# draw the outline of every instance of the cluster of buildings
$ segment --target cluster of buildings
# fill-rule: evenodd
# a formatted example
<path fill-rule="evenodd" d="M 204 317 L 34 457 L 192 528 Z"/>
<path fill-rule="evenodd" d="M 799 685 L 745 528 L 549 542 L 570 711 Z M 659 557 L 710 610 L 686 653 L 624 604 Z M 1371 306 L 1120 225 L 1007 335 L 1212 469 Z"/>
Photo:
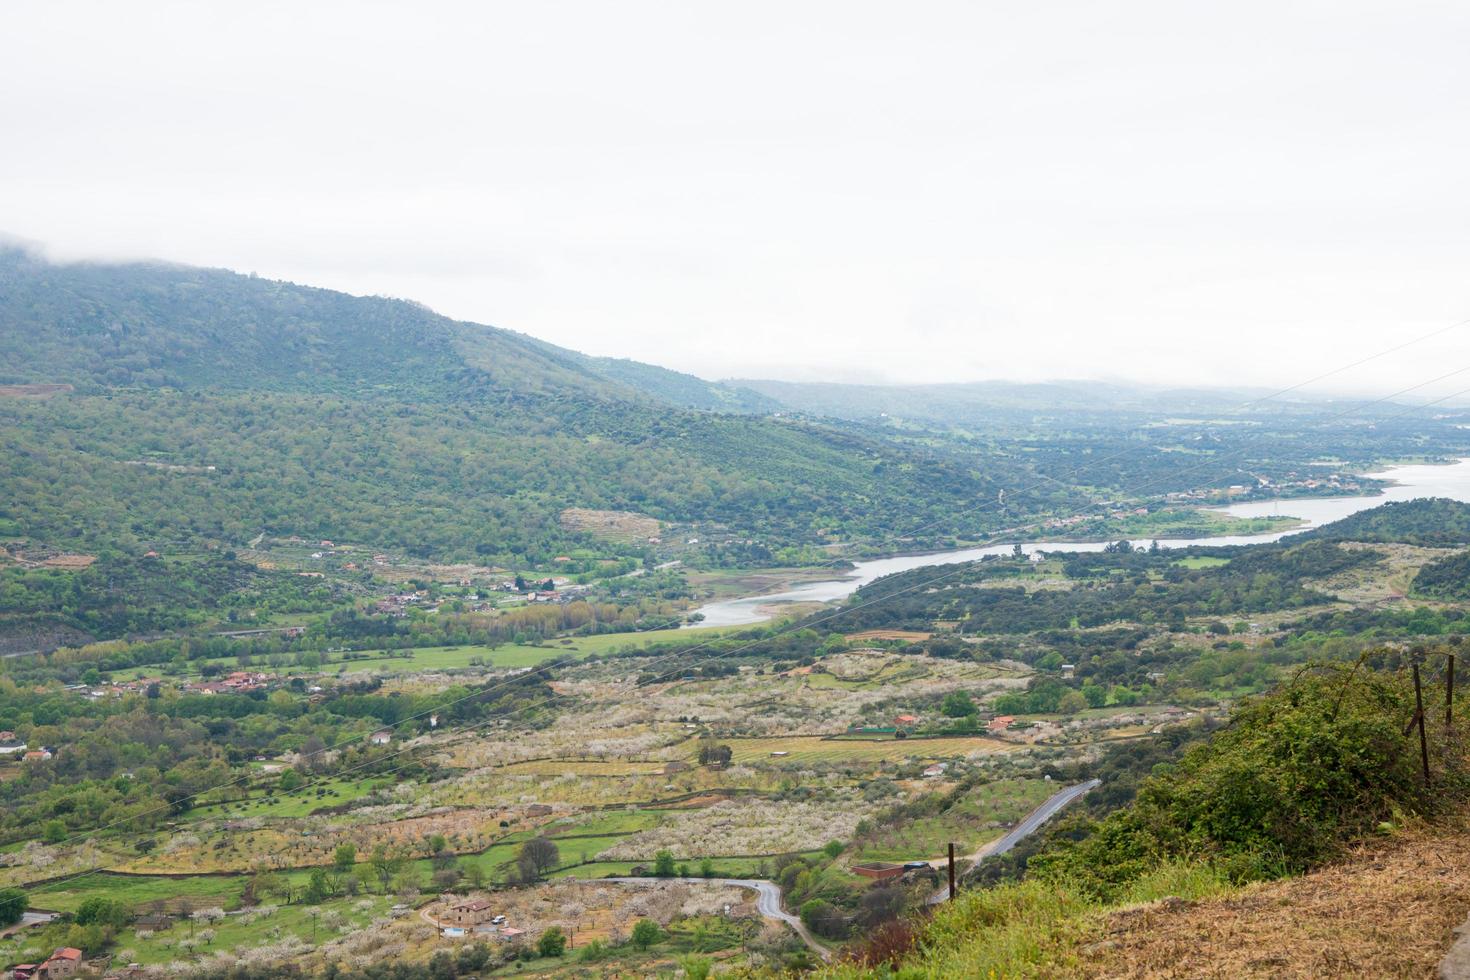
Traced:
<path fill-rule="evenodd" d="M 209 681 L 188 682 L 183 685 L 183 689 L 188 692 L 209 694 L 228 693 L 245 693 L 266 689 L 273 679 L 269 674 L 251 671 L 234 671 L 220 679 Z"/>
<path fill-rule="evenodd" d="M 54 756 L 56 750 L 49 747 L 41 746 L 35 749 L 29 749 L 27 743 L 18 737 L 14 731 L 0 731 L 0 762 L 8 759 L 19 758 L 21 761 L 35 763 L 50 761 Z"/>
<path fill-rule="evenodd" d="M 406 615 L 410 607 L 417 605 L 427 596 L 427 592 L 409 592 L 389 596 L 374 603 L 372 607 L 373 612 L 384 615 L 400 617 Z"/>

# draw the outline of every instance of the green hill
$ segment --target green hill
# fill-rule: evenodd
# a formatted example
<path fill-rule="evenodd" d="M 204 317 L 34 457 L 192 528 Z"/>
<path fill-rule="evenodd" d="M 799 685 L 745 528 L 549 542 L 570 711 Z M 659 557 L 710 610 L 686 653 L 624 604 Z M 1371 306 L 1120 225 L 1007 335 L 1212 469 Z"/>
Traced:
<path fill-rule="evenodd" d="M 0 436 L 8 463 L 0 477 L 0 536 L 93 551 L 236 545 L 260 533 L 338 538 L 434 557 L 541 561 L 575 541 L 555 519 L 563 507 L 628 510 L 675 522 L 707 522 L 771 548 L 855 538 L 883 539 L 932 522 L 930 534 L 977 533 L 999 515 L 966 513 L 966 504 L 1029 481 L 1019 465 L 990 465 L 980 474 L 952 456 L 904 447 L 839 427 L 699 409 L 759 410 L 770 406 L 761 397 L 648 365 L 588 357 L 507 330 L 446 319 L 415 303 L 342 293 L 211 270 L 160 264 L 52 264 L 11 249 L 0 253 L 0 384 L 71 384 L 75 391 L 52 398 L 0 397 Z"/>
<path fill-rule="evenodd" d="M 1428 547 L 1455 547 L 1470 544 L 1470 505 L 1446 498 L 1418 498 L 1407 501 L 1395 501 L 1357 513 L 1309 532 L 1303 536 L 1332 541 L 1351 541 L 1407 544 Z"/>

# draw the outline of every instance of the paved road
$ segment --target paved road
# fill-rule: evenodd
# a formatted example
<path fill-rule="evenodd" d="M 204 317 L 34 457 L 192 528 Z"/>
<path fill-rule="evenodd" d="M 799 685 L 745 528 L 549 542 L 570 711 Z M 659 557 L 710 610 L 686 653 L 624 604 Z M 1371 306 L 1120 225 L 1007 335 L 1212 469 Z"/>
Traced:
<path fill-rule="evenodd" d="M 766 880 L 721 878 L 703 879 L 665 879 L 642 877 L 613 877 L 600 879 L 588 879 L 593 882 L 604 881 L 640 885 L 658 885 L 669 881 L 702 882 L 720 886 L 728 886 L 751 890 L 757 892 L 757 908 L 762 917 L 782 922 L 791 927 L 808 946 L 825 961 L 830 959 L 831 953 L 813 937 L 798 917 L 782 909 L 780 888 L 774 882 Z"/>
<path fill-rule="evenodd" d="M 985 858 L 1004 853 L 1041 827 L 1048 820 L 1063 808 L 1100 784 L 1101 780 L 1093 779 L 1066 788 L 1056 793 L 1024 818 L 1005 835 L 980 847 L 975 853 L 956 859 L 969 861 L 972 867 Z M 947 883 L 927 899 L 930 905 L 938 904 L 949 898 Z M 948 858 L 930 862 L 934 866 L 943 868 Z"/>

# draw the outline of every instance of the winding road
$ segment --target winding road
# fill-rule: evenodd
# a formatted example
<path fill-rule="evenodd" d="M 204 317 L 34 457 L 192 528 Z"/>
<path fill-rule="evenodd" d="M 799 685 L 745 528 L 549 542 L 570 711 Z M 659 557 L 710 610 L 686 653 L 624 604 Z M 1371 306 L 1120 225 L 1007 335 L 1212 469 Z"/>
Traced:
<path fill-rule="evenodd" d="M 1101 780 L 1093 779 L 1066 788 L 1056 793 L 1024 818 L 1003 836 L 982 846 L 976 852 L 956 859 L 969 861 L 972 867 L 985 858 L 1007 852 L 1022 840 L 1033 833 L 1060 810 L 1100 784 Z M 928 898 L 927 904 L 932 905 L 938 904 L 949 898 L 947 883 Z M 932 866 L 943 868 L 947 862 L 947 858 L 929 862 Z"/>
<path fill-rule="evenodd" d="M 642 877 L 613 877 L 600 879 L 589 879 L 595 882 L 611 882 L 640 885 L 657 885 L 672 880 L 688 882 L 701 882 L 719 886 L 735 887 L 755 891 L 757 895 L 757 909 L 762 917 L 783 922 L 792 928 L 808 947 L 825 961 L 830 960 L 831 952 L 814 938 L 799 917 L 783 910 L 780 888 L 773 881 L 758 879 L 712 878 L 708 879 L 666 879 Z"/>
<path fill-rule="evenodd" d="M 757 892 L 757 909 L 762 917 L 782 922 L 792 928 L 808 947 L 825 961 L 830 961 L 831 952 L 816 940 L 798 917 L 783 908 L 779 886 L 770 880 L 723 878 L 699 879 L 667 879 L 644 877 L 612 877 L 589 880 L 648 886 L 656 886 L 672 880 L 702 882 L 751 890 Z M 1003 836 L 982 846 L 974 853 L 965 857 L 972 865 L 987 857 L 1006 852 L 1038 829 L 1060 810 L 1100 784 L 1101 780 L 1093 779 L 1061 789 L 1025 817 Z M 928 898 L 927 904 L 937 904 L 949 897 L 946 886 Z M 930 864 L 942 867 L 945 862 L 943 858 Z"/>

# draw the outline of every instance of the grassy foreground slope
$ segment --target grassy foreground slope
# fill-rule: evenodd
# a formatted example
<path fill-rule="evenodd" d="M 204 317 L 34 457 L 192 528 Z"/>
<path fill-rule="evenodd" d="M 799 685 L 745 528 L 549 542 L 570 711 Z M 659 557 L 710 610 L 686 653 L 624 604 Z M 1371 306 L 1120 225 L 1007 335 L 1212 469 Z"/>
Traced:
<path fill-rule="evenodd" d="M 831 977 L 900 977 L 1233 974 L 1218 968 L 1207 943 L 1192 952 L 1196 972 L 1173 974 L 1159 937 L 1136 925 L 1159 910 L 1172 916 L 1199 900 L 1214 899 L 1218 908 L 1249 901 L 1267 881 L 1308 873 L 1342 860 L 1367 841 L 1388 840 L 1399 834 L 1436 834 L 1434 820 L 1462 820 L 1467 781 L 1463 747 L 1442 725 L 1443 705 L 1433 684 L 1427 705 L 1435 777 L 1428 787 L 1422 779 L 1417 739 L 1404 737 L 1405 724 L 1414 714 L 1414 692 L 1397 652 L 1385 651 L 1355 667 L 1332 665 L 1305 671 L 1274 693 L 1243 705 L 1227 727 L 1142 783 L 1135 802 L 1032 858 L 1025 880 L 965 893 L 924 922 L 894 926 L 874 936 L 853 962 L 826 971 Z M 1117 930 L 1153 952 L 1141 962 L 1120 954 Z M 1216 923 L 1222 964 L 1246 956 Z M 1440 918 L 1463 914 L 1464 888 L 1446 888 L 1450 904 Z M 1375 921 L 1367 916 L 1347 924 L 1358 937 L 1372 934 Z M 1380 955 L 1392 960 L 1399 937 L 1384 935 Z M 1428 656 L 1431 676 L 1444 651 Z"/>

